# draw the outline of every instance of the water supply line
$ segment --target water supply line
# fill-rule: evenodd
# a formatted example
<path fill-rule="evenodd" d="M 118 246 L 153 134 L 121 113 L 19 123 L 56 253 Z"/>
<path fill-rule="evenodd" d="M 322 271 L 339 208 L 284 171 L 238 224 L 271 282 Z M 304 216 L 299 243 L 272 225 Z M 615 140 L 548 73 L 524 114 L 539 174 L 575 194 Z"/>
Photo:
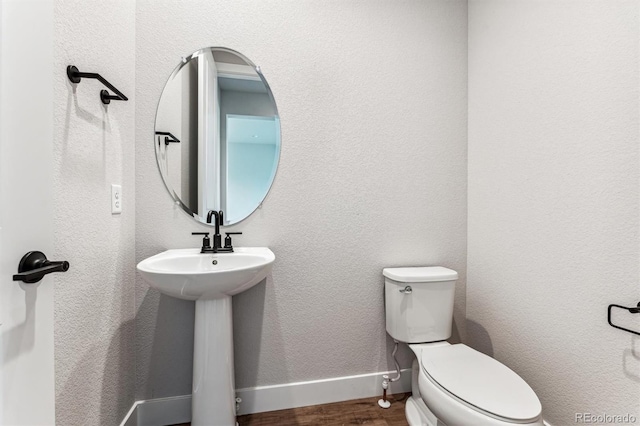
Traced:
<path fill-rule="evenodd" d="M 390 379 L 388 374 L 383 375 L 383 380 L 382 384 L 383 392 L 382 399 L 378 400 L 378 405 L 382 408 L 386 409 L 390 407 L 391 403 L 387 400 L 387 391 L 391 383 L 398 381 L 401 377 L 401 371 L 400 366 L 396 358 L 396 354 L 398 349 L 399 342 L 394 339 L 394 343 L 395 343 L 392 355 L 395 364 L 397 376 Z"/>

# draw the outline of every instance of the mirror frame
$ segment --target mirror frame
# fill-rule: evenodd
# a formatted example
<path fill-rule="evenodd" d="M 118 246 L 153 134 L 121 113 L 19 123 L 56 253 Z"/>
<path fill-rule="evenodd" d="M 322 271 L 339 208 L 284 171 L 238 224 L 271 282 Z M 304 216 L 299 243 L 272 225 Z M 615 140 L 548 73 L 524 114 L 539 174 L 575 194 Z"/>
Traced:
<path fill-rule="evenodd" d="M 154 132 L 153 141 L 157 167 L 164 185 L 176 205 L 180 206 L 182 211 L 199 223 L 210 226 L 215 226 L 214 224 L 206 222 L 206 217 L 201 217 L 186 206 L 169 185 L 168 181 L 162 171 L 159 153 L 156 142 L 155 130 L 156 130 L 159 107 L 168 82 L 175 78 L 182 68 L 188 64 L 190 60 L 207 50 L 220 51 L 233 54 L 245 61 L 247 65 L 253 68 L 266 88 L 269 98 L 273 104 L 274 109 L 279 122 L 280 122 L 280 115 L 275 98 L 271 89 L 259 66 L 256 65 L 244 55 L 237 51 L 229 48 L 218 46 L 212 46 L 199 49 L 187 56 L 181 58 L 180 62 L 174 69 L 166 80 L 158 101 L 154 121 Z M 231 226 L 239 223 L 245 220 L 254 214 L 256 210 L 260 209 L 270 193 L 277 175 L 281 156 L 282 138 L 281 122 L 278 127 L 280 144 L 276 158 L 275 170 L 267 191 L 264 197 L 252 211 L 247 216 L 240 220 L 230 224 L 226 222 L 228 216 L 225 213 L 225 223 L 219 224 L 222 226 Z"/>

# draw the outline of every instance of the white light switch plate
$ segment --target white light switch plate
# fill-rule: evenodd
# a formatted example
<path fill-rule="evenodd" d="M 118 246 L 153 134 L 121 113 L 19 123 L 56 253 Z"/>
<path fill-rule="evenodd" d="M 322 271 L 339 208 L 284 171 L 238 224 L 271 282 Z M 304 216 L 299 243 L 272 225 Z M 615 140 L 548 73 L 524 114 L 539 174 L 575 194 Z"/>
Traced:
<path fill-rule="evenodd" d="M 120 214 L 122 211 L 122 190 L 121 185 L 111 184 L 111 210 L 112 214 Z"/>

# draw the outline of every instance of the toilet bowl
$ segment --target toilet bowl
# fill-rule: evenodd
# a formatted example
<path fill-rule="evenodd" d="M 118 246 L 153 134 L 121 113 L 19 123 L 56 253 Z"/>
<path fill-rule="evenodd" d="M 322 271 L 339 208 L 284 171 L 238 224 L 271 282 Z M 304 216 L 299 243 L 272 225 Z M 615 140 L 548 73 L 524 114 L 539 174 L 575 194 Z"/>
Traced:
<path fill-rule="evenodd" d="M 441 267 L 413 267 L 409 268 L 385 268 L 385 305 L 387 332 L 397 341 L 408 343 L 416 356 L 412 370 L 412 396 L 407 400 L 405 410 L 408 423 L 412 426 L 452 426 L 485 425 L 489 426 L 542 425 L 542 407 L 535 393 L 526 382 L 513 371 L 496 360 L 463 344 L 450 344 L 446 341 L 451 335 L 454 293 L 457 272 Z"/>
<path fill-rule="evenodd" d="M 417 385 L 413 390 L 412 403 L 416 405 L 415 410 L 405 409 L 409 425 L 484 425 L 491 426 L 524 425 L 535 425 L 542 426 L 541 405 L 536 395 L 526 382 L 510 369 L 492 358 L 461 344 L 438 343 L 409 345 L 416 355 L 414 366 Z M 416 400 L 420 400 L 423 404 L 416 404 Z"/>

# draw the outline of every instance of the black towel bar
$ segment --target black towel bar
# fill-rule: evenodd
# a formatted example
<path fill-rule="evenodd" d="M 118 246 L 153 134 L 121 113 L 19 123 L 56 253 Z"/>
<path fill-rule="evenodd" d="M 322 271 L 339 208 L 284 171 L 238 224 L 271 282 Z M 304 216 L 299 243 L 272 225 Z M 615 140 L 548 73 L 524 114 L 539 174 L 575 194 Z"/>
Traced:
<path fill-rule="evenodd" d="M 170 142 L 171 143 L 180 143 L 180 140 L 170 132 L 164 132 L 156 131 L 155 133 L 156 135 L 165 136 L 164 141 L 165 145 L 168 146 Z M 160 144 L 160 139 L 159 137 L 158 143 Z"/>
<path fill-rule="evenodd" d="M 86 78 L 97 79 L 116 94 L 116 96 L 112 95 L 106 90 L 101 90 L 100 97 L 103 104 L 109 104 L 111 100 L 117 100 L 128 101 L 128 98 L 114 86 L 99 74 L 93 73 L 80 72 L 77 67 L 70 65 L 67 68 L 67 76 L 72 83 L 79 83 L 82 78 Z"/>
<path fill-rule="evenodd" d="M 640 303 L 639 301 L 636 307 L 627 307 L 615 304 L 608 305 L 608 321 L 609 325 L 613 327 L 633 334 L 640 335 L 640 331 L 636 331 L 632 330 L 616 325 L 612 323 L 611 318 L 612 308 L 617 308 L 629 311 L 629 313 L 636 314 L 640 313 Z"/>

